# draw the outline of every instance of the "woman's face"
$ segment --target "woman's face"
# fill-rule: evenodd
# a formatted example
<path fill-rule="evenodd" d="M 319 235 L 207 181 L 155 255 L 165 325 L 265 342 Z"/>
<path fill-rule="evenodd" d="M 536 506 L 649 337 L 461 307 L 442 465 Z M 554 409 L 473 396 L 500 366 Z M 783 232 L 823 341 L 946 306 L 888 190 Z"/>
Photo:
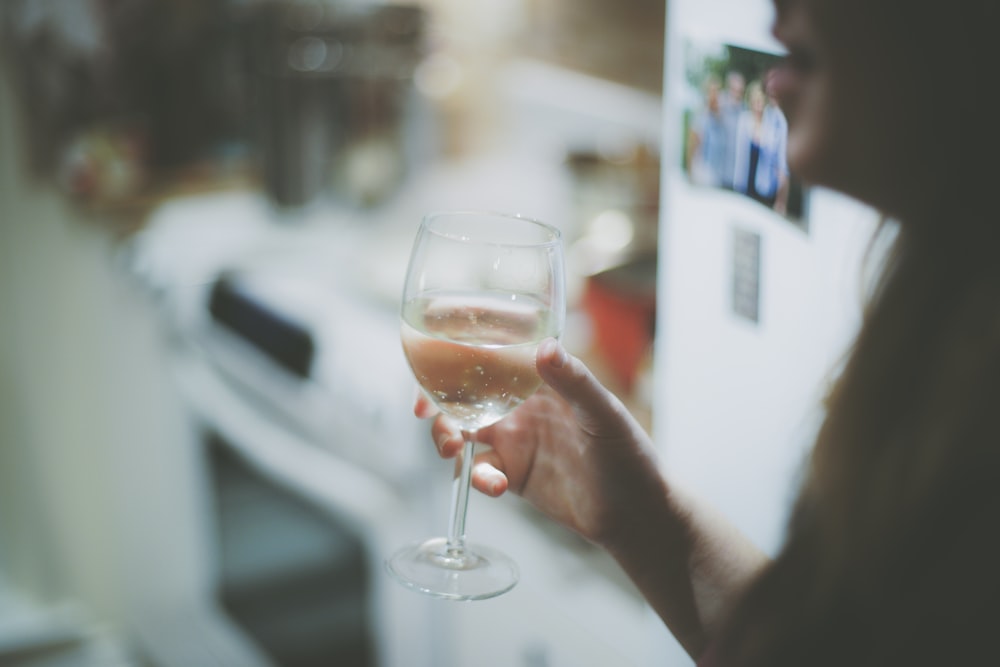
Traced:
<path fill-rule="evenodd" d="M 804 181 L 837 189 L 892 212 L 899 200 L 899 190 L 904 179 L 898 174 L 903 157 L 899 151 L 897 132 L 887 128 L 900 128 L 897 118 L 899 103 L 891 86 L 877 75 L 883 60 L 876 45 L 866 49 L 865 44 L 879 44 L 865 36 L 818 30 L 819 25 L 828 26 L 830 21 L 816 19 L 814 3 L 807 0 L 775 0 L 777 14 L 773 29 L 774 36 L 789 49 L 785 62 L 773 72 L 769 81 L 769 89 L 785 113 L 789 123 L 788 158 L 790 168 Z"/>
<path fill-rule="evenodd" d="M 766 97 L 763 88 L 758 82 L 749 87 L 747 94 L 747 100 L 749 108 L 757 114 L 763 113 L 766 103 Z"/>

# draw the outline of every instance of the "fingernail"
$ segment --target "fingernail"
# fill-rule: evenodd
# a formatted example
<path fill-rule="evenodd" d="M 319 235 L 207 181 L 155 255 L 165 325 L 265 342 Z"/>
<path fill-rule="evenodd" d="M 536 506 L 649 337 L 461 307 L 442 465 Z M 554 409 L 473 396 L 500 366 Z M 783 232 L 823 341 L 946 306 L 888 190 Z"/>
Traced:
<path fill-rule="evenodd" d="M 491 494 L 495 495 L 499 492 L 504 480 L 504 476 L 499 471 L 493 470 L 489 472 L 489 489 Z"/>
<path fill-rule="evenodd" d="M 554 340 L 550 343 L 555 349 L 551 359 L 551 365 L 556 368 L 562 368 L 567 363 L 568 359 L 567 353 L 561 345 L 556 341 Z"/>
<path fill-rule="evenodd" d="M 439 452 L 443 450 L 444 447 L 447 443 L 450 438 L 449 434 L 443 434 L 438 436 L 435 442 L 437 448 Z"/>

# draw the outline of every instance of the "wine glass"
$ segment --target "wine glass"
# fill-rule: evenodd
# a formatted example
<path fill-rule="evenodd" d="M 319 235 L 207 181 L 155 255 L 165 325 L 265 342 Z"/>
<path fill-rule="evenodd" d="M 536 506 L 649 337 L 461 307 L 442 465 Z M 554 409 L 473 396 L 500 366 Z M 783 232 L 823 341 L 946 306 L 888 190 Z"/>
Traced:
<path fill-rule="evenodd" d="M 560 336 L 566 315 L 562 246 L 558 229 L 518 215 L 470 211 L 432 213 L 424 217 L 416 235 L 404 285 L 401 314 L 401 336 L 405 355 L 424 394 L 461 429 L 465 443 L 452 493 L 448 534 L 402 548 L 386 561 L 387 570 L 401 583 L 425 594 L 453 600 L 487 599 L 507 592 L 518 582 L 518 569 L 515 561 L 495 549 L 466 541 L 466 518 L 476 431 L 504 418 L 542 385 L 535 367 L 536 347 L 544 338 Z"/>

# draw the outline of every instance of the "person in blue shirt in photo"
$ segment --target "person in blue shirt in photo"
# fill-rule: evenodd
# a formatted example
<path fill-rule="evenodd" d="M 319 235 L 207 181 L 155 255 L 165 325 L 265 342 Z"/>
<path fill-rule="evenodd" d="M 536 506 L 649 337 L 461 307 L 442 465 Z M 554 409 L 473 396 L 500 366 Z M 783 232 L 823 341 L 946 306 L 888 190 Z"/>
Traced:
<path fill-rule="evenodd" d="M 721 82 L 715 77 L 710 77 L 705 85 L 704 107 L 695 114 L 692 120 L 688 143 L 687 170 L 692 183 L 705 186 L 722 187 L 731 177 L 730 136 L 721 102 Z"/>
<path fill-rule="evenodd" d="M 769 100 L 761 81 L 752 81 L 747 88 L 747 108 L 741 115 L 737 129 L 735 151 L 734 189 L 781 213 L 785 212 L 787 199 L 788 169 L 786 158 L 788 128 L 786 118 L 778 107 Z"/>

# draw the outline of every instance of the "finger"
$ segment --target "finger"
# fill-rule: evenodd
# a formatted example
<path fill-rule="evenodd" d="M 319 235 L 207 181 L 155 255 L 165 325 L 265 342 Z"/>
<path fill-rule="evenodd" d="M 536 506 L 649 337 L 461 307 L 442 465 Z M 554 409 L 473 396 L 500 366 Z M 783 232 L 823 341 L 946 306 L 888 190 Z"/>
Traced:
<path fill-rule="evenodd" d="M 580 360 L 567 352 L 559 342 L 551 338 L 544 341 L 539 345 L 536 357 L 536 367 L 543 380 L 550 386 L 580 414 L 588 416 L 598 424 L 619 424 L 625 417 L 625 410 L 620 400 L 600 383 L 586 365 Z"/>
<path fill-rule="evenodd" d="M 431 435 L 434 443 L 439 455 L 443 458 L 455 458 L 462 450 L 464 445 L 464 441 L 460 430 L 455 427 L 443 416 L 439 415 L 434 421 L 431 428 Z"/>
<path fill-rule="evenodd" d="M 492 449 L 487 449 L 486 451 L 479 453 L 474 457 L 470 480 L 473 488 L 489 497 L 497 497 L 506 492 L 509 486 L 508 478 L 500 468 L 500 459 Z M 461 474 L 462 462 L 460 457 L 456 457 L 454 464 L 454 474 L 456 478 Z"/>
<path fill-rule="evenodd" d="M 439 413 L 436 407 L 418 388 L 416 395 L 414 406 L 414 414 L 419 418 L 424 419 L 433 417 Z"/>
<path fill-rule="evenodd" d="M 472 471 L 472 484 L 474 488 L 488 496 L 497 497 L 503 494 L 508 488 L 509 484 L 507 476 L 501 471 L 499 458 L 494 451 L 489 450 L 476 456 Z"/>

